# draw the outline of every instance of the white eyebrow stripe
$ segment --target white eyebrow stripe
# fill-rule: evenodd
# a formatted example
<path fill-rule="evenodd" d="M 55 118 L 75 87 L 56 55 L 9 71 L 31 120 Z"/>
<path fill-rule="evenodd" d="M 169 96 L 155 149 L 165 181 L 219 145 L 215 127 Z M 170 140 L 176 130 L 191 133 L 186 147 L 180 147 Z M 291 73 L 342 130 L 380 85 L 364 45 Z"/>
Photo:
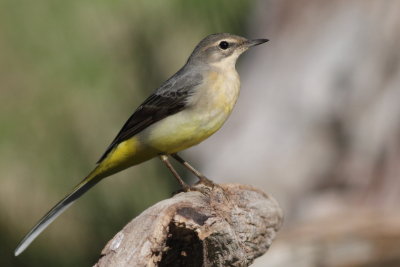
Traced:
<path fill-rule="evenodd" d="M 236 39 L 228 38 L 224 38 L 226 39 L 222 39 L 213 43 L 202 48 L 202 51 L 204 51 L 211 47 L 213 47 L 218 46 L 220 42 L 225 41 L 227 41 L 229 43 L 237 43 L 237 40 Z"/>
<path fill-rule="evenodd" d="M 236 43 L 237 40 L 235 39 L 229 38 L 225 38 L 227 39 L 223 39 L 218 41 L 213 44 L 214 45 L 216 45 L 223 41 L 227 41 L 229 43 Z"/>

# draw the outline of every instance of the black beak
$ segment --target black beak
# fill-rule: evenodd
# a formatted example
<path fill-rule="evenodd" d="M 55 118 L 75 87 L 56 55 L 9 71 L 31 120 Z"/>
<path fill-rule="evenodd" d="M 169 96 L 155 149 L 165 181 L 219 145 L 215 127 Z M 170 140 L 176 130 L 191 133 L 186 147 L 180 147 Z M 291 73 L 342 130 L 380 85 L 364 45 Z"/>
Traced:
<path fill-rule="evenodd" d="M 253 40 L 248 40 L 246 43 L 248 47 L 250 47 L 262 44 L 269 41 L 268 39 L 257 39 Z"/>

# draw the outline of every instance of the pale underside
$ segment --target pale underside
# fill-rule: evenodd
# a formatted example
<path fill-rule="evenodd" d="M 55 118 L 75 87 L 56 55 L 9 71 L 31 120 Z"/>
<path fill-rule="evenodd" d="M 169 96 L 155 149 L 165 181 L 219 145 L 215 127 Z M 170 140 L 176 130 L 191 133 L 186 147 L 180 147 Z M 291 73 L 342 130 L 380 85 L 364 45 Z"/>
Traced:
<path fill-rule="evenodd" d="M 230 114 L 235 104 L 239 94 L 240 81 L 237 72 L 233 68 L 233 72 L 219 71 L 217 67 L 211 71 L 206 75 L 203 83 L 196 88 L 195 93 L 189 98 L 187 107 L 183 110 L 175 114 L 169 116 L 151 125 L 136 135 L 129 139 L 120 143 L 107 157 L 99 166 L 102 171 L 106 173 L 118 171 L 127 167 L 135 165 L 161 154 L 172 154 L 188 148 L 201 142 L 217 131 L 224 123 Z"/>

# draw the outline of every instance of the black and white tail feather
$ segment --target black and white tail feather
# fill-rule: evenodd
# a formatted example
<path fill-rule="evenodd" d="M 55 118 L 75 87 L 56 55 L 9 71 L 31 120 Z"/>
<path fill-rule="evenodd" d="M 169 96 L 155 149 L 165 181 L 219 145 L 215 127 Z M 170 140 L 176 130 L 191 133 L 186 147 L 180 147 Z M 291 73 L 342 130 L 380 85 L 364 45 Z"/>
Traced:
<path fill-rule="evenodd" d="M 88 176 L 80 183 L 76 186 L 72 192 L 65 197 L 52 208 L 48 213 L 43 216 L 40 220 L 30 231 L 23 239 L 18 245 L 14 252 L 14 255 L 17 256 L 23 252 L 39 234 L 43 231 L 61 214 L 69 207 L 81 196 L 102 179 L 104 177 L 96 176 L 93 172 Z"/>

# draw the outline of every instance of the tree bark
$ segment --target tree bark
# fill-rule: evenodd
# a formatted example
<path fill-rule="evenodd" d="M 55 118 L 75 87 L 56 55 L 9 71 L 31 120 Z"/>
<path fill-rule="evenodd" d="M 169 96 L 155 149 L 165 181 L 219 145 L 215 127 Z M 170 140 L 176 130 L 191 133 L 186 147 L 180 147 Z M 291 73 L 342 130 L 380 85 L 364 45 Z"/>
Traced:
<path fill-rule="evenodd" d="M 212 187 L 201 185 L 194 186 L 199 191 L 192 191 L 178 194 L 169 199 L 160 202 L 149 208 L 135 218 L 110 240 L 102 252 L 101 257 L 95 265 L 96 267 L 115 266 L 248 266 L 258 257 L 262 255 L 267 251 L 282 223 L 282 212 L 277 202 L 272 198 L 259 190 L 249 186 L 234 184 L 225 184 Z"/>

